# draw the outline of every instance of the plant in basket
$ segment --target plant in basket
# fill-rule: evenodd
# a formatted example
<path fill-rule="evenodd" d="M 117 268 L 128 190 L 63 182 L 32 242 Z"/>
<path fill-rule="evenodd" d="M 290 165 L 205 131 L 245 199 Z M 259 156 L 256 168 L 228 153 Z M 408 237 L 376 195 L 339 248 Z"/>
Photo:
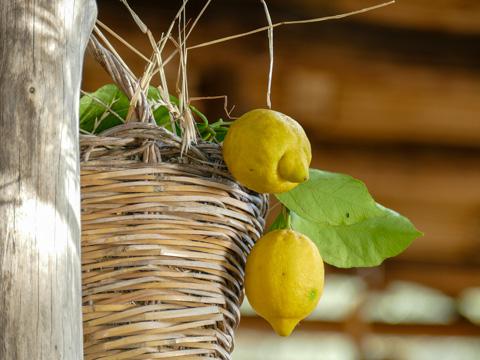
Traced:
<path fill-rule="evenodd" d="M 85 355 L 87 359 L 213 358 L 229 359 L 233 346 L 234 330 L 240 319 L 239 307 L 243 299 L 244 284 L 249 301 L 258 314 L 267 320 L 279 335 L 288 336 L 299 322 L 313 311 L 321 297 L 324 281 L 323 261 L 340 268 L 374 266 L 404 250 L 420 234 L 407 218 L 375 202 L 362 182 L 349 176 L 310 168 L 311 148 L 307 135 L 298 122 L 286 115 L 268 108 L 251 110 L 236 120 L 211 122 L 189 102 L 186 72 L 186 41 L 198 18 L 187 32 L 185 2 L 168 31 L 156 43 L 148 29 L 133 13 L 134 19 L 150 40 L 154 51 L 141 78 L 135 77 L 97 27 L 89 48 L 112 77 L 115 84 L 108 84 L 92 93 L 84 93 L 80 105 L 82 203 L 82 255 Z M 174 97 L 169 91 L 164 66 L 174 54 L 179 56 L 179 88 Z M 281 212 L 268 231 L 264 229 L 269 194 L 275 196 L 282 206 Z M 163 55 L 167 42 L 173 42 L 177 47 L 170 58 Z M 270 48 L 272 54 L 273 25 L 264 2 L 270 26 L 262 30 L 269 30 Z M 155 74 L 160 74 L 160 87 L 149 86 Z M 174 40 L 171 30 L 176 22 L 181 30 Z"/>

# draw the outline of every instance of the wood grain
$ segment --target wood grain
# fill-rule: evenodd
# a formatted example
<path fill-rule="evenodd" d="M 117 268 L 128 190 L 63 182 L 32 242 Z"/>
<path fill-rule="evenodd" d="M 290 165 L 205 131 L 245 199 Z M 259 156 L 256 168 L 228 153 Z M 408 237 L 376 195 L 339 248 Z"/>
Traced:
<path fill-rule="evenodd" d="M 14 1 L 0 1 L 0 258 L 0 360 L 82 359 L 80 250 L 78 136 L 78 102 L 84 49 L 96 15 L 96 6 L 93 0 L 38 0 L 34 2 Z"/>
<path fill-rule="evenodd" d="M 408 29 L 417 29 L 431 31 L 449 32 L 463 34 L 476 34 L 480 33 L 480 4 L 476 1 L 450 0 L 433 1 L 431 0 L 398 0 L 395 4 L 348 19 L 348 21 L 354 21 L 386 26 L 398 27 Z M 322 16 L 325 14 L 334 14 L 346 12 L 374 5 L 383 2 L 376 0 L 338 0 L 333 2 L 326 0 L 300 0 L 296 6 L 308 16 Z M 286 0 L 281 1 L 288 4 Z"/>
<path fill-rule="evenodd" d="M 434 325 L 402 324 L 370 323 L 367 327 L 367 332 L 362 335 L 370 334 L 401 335 L 415 335 L 419 336 L 423 335 L 434 336 L 478 336 L 478 327 L 464 320 L 460 320 L 452 324 L 446 325 Z M 322 331 L 348 333 L 348 329 L 349 325 L 348 321 L 342 322 L 314 321 L 302 321 L 295 330 L 299 332 L 302 331 L 316 333 Z M 267 336 L 272 333 L 271 329 L 268 323 L 259 317 L 249 317 L 243 316 L 242 323 L 239 329 L 239 334 L 243 331 L 255 330 L 262 333 L 263 336 Z"/>
<path fill-rule="evenodd" d="M 355 141 L 383 143 L 413 143 L 417 144 L 475 146 L 480 145 L 480 121 L 478 121 L 480 81 L 480 73 L 467 68 L 447 67 L 419 62 L 413 63 L 404 62 L 399 59 L 372 56 L 366 52 L 346 46 L 323 46 L 316 50 L 298 49 L 293 56 L 287 57 L 284 52 L 282 58 L 288 60 L 280 66 L 286 70 L 278 76 L 280 97 L 286 100 L 280 104 L 290 113 L 298 113 L 298 119 L 315 133 L 317 137 L 339 141 Z M 304 98 L 312 99 L 310 105 L 302 108 L 297 104 Z M 301 59 L 317 59 L 317 61 L 305 60 Z"/>

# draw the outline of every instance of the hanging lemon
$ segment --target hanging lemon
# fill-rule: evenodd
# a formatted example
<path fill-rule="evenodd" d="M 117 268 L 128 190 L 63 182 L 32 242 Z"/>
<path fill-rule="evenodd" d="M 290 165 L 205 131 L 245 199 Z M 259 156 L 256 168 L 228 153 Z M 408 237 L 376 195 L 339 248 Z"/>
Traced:
<path fill-rule="evenodd" d="M 276 230 L 266 234 L 258 240 L 247 259 L 245 281 L 246 294 L 250 304 L 258 314 L 268 321 L 279 336 L 288 336 L 299 322 L 310 314 L 315 308 L 323 291 L 324 281 L 324 272 L 323 261 L 315 244 L 307 236 L 291 230 Z"/>
<path fill-rule="evenodd" d="M 250 189 L 262 193 L 280 193 L 288 191 L 308 179 L 308 171 L 311 160 L 311 148 L 310 143 L 302 127 L 293 119 L 279 112 L 266 109 L 257 109 L 248 112 L 232 123 L 223 144 L 223 156 L 229 170 L 239 183 Z"/>

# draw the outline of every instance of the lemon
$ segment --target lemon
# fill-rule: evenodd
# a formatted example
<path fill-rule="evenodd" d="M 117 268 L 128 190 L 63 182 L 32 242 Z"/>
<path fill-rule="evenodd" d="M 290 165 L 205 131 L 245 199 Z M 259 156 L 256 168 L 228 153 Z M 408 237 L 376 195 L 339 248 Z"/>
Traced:
<path fill-rule="evenodd" d="M 258 314 L 269 322 L 277 334 L 281 336 L 288 336 L 299 322 L 310 314 L 315 308 L 323 291 L 324 279 L 324 270 L 322 258 L 315 244 L 307 236 L 291 230 L 276 230 L 266 234 L 258 240 L 247 259 L 245 281 L 246 294 L 250 304 Z"/>
<path fill-rule="evenodd" d="M 311 160 L 311 148 L 310 143 L 302 127 L 293 119 L 279 112 L 266 109 L 256 109 L 246 113 L 235 121 L 230 127 L 225 138 L 223 146 L 223 156 L 229 170 L 237 181 L 248 188 L 260 193 L 279 193 L 289 191 L 300 183 L 308 179 L 308 171 Z"/>

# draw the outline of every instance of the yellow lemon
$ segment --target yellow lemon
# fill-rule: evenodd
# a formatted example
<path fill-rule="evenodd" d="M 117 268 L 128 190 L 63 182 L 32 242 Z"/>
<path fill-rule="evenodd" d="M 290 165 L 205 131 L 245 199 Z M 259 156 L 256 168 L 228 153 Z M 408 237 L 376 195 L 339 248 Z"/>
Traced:
<path fill-rule="evenodd" d="M 279 193 L 288 191 L 307 179 L 309 175 L 308 171 L 311 160 L 311 148 L 310 143 L 302 127 L 293 119 L 279 112 L 266 109 L 257 109 L 248 112 L 233 122 L 228 131 L 223 146 L 223 156 L 229 170 L 239 183 L 250 189 L 260 193 Z"/>
<path fill-rule="evenodd" d="M 322 259 L 316 246 L 308 237 L 291 230 L 276 230 L 266 234 L 258 240 L 247 259 L 245 281 L 246 294 L 250 304 L 258 314 L 269 322 L 277 334 L 281 336 L 288 336 L 299 322 L 310 314 L 315 308 L 323 291 L 324 281 L 324 268 Z"/>

